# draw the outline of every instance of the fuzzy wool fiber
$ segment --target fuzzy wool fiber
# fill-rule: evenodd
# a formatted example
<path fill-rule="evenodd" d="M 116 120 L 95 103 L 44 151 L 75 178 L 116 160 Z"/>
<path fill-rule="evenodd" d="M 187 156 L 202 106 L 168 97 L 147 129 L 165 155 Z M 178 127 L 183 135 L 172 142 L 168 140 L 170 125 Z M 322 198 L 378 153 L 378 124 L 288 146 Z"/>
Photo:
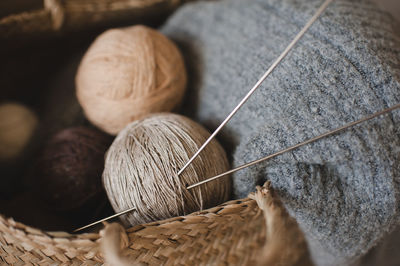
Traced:
<path fill-rule="evenodd" d="M 396 26 L 394 19 L 367 0 L 335 0 L 277 68 L 221 132 L 219 138 L 232 157 L 233 167 L 257 159 L 388 107 L 400 103 L 400 39 L 393 32 Z M 270 180 L 285 205 L 298 222 L 305 234 L 316 265 L 351 265 L 378 243 L 399 224 L 400 158 L 400 111 L 394 112 L 285 154 L 272 160 L 233 174 L 234 193 L 237 198 L 246 197 L 256 186 Z M 321 0 L 224 0 L 188 3 L 171 17 L 161 31 L 176 42 L 184 53 L 190 77 L 186 105 L 186 114 L 213 130 L 217 127 L 296 35 L 322 3 Z"/>

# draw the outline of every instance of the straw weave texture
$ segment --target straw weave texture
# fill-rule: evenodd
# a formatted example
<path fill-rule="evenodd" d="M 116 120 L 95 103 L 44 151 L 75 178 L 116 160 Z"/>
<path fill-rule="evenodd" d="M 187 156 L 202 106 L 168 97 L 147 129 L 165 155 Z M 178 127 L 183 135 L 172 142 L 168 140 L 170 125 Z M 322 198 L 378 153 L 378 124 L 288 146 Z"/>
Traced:
<path fill-rule="evenodd" d="M 171 13 L 179 6 L 183 3 L 190 0 L 87 0 L 70 0 L 66 1 L 58 0 L 43 0 L 43 9 L 31 10 L 16 14 L 12 14 L 0 19 L 0 39 L 25 38 L 28 36 L 34 36 L 43 35 L 48 36 L 58 32 L 69 31 L 80 31 L 98 27 L 117 25 L 123 23 L 127 23 L 140 22 L 156 20 Z"/>
<path fill-rule="evenodd" d="M 246 199 L 227 202 L 219 206 L 203 211 L 184 216 L 132 227 L 126 231 L 130 243 L 122 250 L 122 254 L 137 262 L 152 265 L 187 265 L 212 264 L 225 265 L 229 264 L 240 265 L 254 265 L 258 253 L 265 242 L 265 226 L 262 211 L 253 200 Z M 46 265 L 46 264 L 63 263 L 70 265 L 94 265 L 103 263 L 103 258 L 100 252 L 100 236 L 96 234 L 85 234 L 73 235 L 62 232 L 53 233 L 41 231 L 0 216 L 0 264 L 9 263 L 7 264 L 22 265 L 28 263 Z"/>

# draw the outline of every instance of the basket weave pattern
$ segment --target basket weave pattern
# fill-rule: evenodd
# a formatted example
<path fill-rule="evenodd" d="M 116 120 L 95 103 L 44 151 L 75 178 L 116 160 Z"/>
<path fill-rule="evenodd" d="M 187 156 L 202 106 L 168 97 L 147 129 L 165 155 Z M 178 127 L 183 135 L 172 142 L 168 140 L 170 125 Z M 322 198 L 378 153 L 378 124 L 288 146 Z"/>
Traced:
<path fill-rule="evenodd" d="M 152 265 L 192 265 L 217 263 L 221 265 L 233 264 L 238 265 L 251 265 L 255 263 L 255 258 L 265 242 L 265 224 L 262 211 L 254 200 L 246 199 L 228 202 L 219 206 L 203 211 L 184 216 L 132 227 L 126 231 L 130 244 L 122 250 L 122 255 L 128 257 L 134 262 Z M 5 263 L 19 265 L 30 263 L 45 265 L 59 263 L 94 265 L 103 263 L 103 258 L 100 253 L 100 234 L 87 234 L 73 235 L 62 232 L 51 233 L 38 230 L 17 222 L 12 219 L 6 219 L 0 216 L 0 264 Z"/>
<path fill-rule="evenodd" d="M 13 14 L 0 19 L 0 39 L 4 39 L 18 37 L 22 37 L 42 35 L 51 35 L 57 32 L 68 31 L 80 31 L 101 26 L 117 25 L 121 23 L 150 21 L 169 14 L 182 4 L 190 0 L 87 0 L 69 0 L 65 1 L 59 0 L 44 0 L 43 9 L 29 11 L 17 14 Z"/>

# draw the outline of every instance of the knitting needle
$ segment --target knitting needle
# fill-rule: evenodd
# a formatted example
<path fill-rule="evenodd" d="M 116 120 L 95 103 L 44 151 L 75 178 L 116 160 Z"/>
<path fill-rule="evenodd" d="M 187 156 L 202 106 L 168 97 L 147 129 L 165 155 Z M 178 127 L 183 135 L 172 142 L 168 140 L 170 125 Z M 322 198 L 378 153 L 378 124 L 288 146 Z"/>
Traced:
<path fill-rule="evenodd" d="M 239 103 L 231 112 L 219 126 L 190 159 L 186 163 L 178 172 L 178 176 L 182 174 L 183 172 L 211 141 L 228 122 L 235 114 L 244 104 L 255 91 L 263 82 L 273 71 L 286 56 L 295 45 L 318 18 L 324 11 L 333 0 L 326 0 L 302 29 L 295 37 L 292 41 L 282 53 L 253 87 Z"/>
<path fill-rule="evenodd" d="M 128 209 L 119 213 L 115 214 L 105 218 L 92 223 L 87 225 L 74 230 L 73 232 L 77 232 L 93 226 L 103 222 L 111 219 L 122 215 L 132 211 L 136 209 L 135 207 Z"/>
<path fill-rule="evenodd" d="M 188 190 L 203 184 L 235 172 L 248 167 L 267 160 L 305 145 L 316 141 L 323 138 L 334 134 L 346 129 L 354 126 L 361 123 L 372 119 L 387 113 L 400 108 L 400 103 L 394 106 L 375 113 L 373 114 L 353 122 L 351 122 L 333 130 L 312 138 L 282 150 L 275 153 L 254 161 L 250 162 L 228 171 L 202 181 L 191 185 L 187 187 Z M 135 210 L 134 206 L 133 208 L 124 211 L 113 215 L 98 221 L 77 229 L 73 232 L 77 232 L 110 219 L 120 216 L 129 212 Z"/>
<path fill-rule="evenodd" d="M 333 0 L 326 0 L 320 7 L 312 17 L 295 37 L 292 41 L 264 74 L 257 82 L 253 87 L 239 103 L 231 112 L 219 126 L 197 151 L 186 163 L 179 171 L 177 175 L 181 175 L 183 172 L 201 152 L 218 133 L 233 116 L 244 104 L 248 99 L 254 92 L 262 83 L 273 71 L 285 57 L 311 26 L 319 17 Z M 80 228 L 73 231 L 77 232 L 92 226 L 108 220 L 119 216 L 131 211 L 136 208 L 131 208 L 131 209 L 124 211 L 108 217 L 101 220 Z"/>
<path fill-rule="evenodd" d="M 392 111 L 396 109 L 400 108 L 400 103 L 394 106 L 375 113 L 363 118 L 356 121 L 351 122 L 340 127 L 320 135 L 307 140 L 274 153 L 262 158 L 253 161 L 242 165 L 233 169 L 202 181 L 191 185 L 187 187 L 188 190 L 198 186 L 235 172 L 259 163 L 273 158 L 278 156 L 284 153 L 291 151 L 307 144 L 311 143 L 328 136 L 332 135 L 361 123 L 372 119 Z"/>

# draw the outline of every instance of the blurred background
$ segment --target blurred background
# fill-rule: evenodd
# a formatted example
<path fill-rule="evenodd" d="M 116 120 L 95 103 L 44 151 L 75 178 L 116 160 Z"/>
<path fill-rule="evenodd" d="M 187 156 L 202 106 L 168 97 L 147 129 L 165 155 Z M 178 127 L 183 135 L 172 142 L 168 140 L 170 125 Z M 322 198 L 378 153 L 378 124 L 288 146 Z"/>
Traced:
<path fill-rule="evenodd" d="M 375 2 L 382 8 L 386 10 L 392 14 L 399 22 L 400 20 L 400 1 L 398 0 L 372 0 Z"/>

